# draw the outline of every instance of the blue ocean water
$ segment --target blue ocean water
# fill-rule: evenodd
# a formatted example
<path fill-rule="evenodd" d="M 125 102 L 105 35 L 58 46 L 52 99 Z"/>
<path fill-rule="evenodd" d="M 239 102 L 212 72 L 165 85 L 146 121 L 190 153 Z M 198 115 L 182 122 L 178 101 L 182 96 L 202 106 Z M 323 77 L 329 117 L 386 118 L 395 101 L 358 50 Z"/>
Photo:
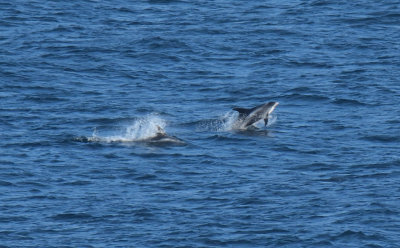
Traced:
<path fill-rule="evenodd" d="M 0 1 L 0 247 L 398 247 L 400 243 L 400 42 L 400 5 L 398 1 L 336 1 L 324 0 L 302 1 L 194 1 L 178 0 L 98 1 L 94 0 L 54 1 Z M 253 107 L 269 101 L 280 101 L 268 126 L 245 131 L 232 129 L 236 116 L 233 107 Z M 181 142 L 147 142 L 159 126 Z"/>

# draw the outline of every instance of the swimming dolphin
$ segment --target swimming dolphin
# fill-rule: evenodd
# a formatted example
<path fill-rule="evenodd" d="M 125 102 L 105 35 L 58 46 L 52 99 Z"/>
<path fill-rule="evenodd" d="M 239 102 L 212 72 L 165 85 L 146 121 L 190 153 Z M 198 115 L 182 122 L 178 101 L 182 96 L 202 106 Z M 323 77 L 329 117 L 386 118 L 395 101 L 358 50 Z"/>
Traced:
<path fill-rule="evenodd" d="M 154 135 L 141 139 L 132 139 L 121 137 L 101 137 L 97 136 L 94 131 L 93 136 L 89 137 L 81 136 L 83 137 L 77 137 L 73 139 L 77 141 L 86 143 L 91 142 L 136 142 L 141 143 L 139 142 L 148 143 L 154 145 L 167 145 L 171 144 L 178 145 L 185 145 L 186 143 L 182 140 L 174 136 L 171 136 L 166 133 L 164 129 L 157 125 L 156 127 L 157 129 Z"/>
<path fill-rule="evenodd" d="M 241 108 L 234 108 L 232 109 L 238 112 L 239 112 L 239 118 L 237 124 L 237 125 L 240 129 L 244 129 L 257 122 L 262 119 L 264 119 L 265 127 L 268 123 L 268 118 L 270 113 L 271 114 L 276 107 L 279 103 L 280 102 L 269 102 L 255 107 L 251 109 Z"/>
<path fill-rule="evenodd" d="M 155 135 L 145 140 L 146 142 L 155 143 L 171 143 L 180 144 L 184 144 L 186 143 L 182 140 L 174 136 L 171 136 L 166 133 L 164 129 L 157 125 L 157 131 Z"/>
<path fill-rule="evenodd" d="M 163 139 L 167 137 L 168 137 L 168 136 L 165 131 L 161 127 L 157 125 L 157 131 L 155 135 L 151 137 L 150 138 L 151 141 L 158 141 Z"/>

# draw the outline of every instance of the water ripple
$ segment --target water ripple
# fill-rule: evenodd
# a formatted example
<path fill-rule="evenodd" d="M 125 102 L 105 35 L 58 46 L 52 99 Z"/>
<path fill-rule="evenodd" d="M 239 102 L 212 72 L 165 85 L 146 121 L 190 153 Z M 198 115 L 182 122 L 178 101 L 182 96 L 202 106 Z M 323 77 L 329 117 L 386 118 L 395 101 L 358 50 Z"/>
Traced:
<path fill-rule="evenodd" d="M 276 247 L 396 247 L 399 243 L 398 185 L 400 174 L 398 167 L 400 90 L 398 82 L 400 68 L 398 20 L 400 16 L 397 1 L 363 2 L 320 0 L 296 2 L 150 0 L 128 1 L 18 1 L 0 2 L 0 78 L 0 223 L 0 244 L 5 247 L 191 247 L 219 246 Z M 255 127 L 250 130 L 235 130 L 238 115 L 231 109 L 237 107 L 253 107 L 269 101 L 277 101 L 281 103 L 274 113 L 272 125 Z M 156 142 L 161 129 L 165 131 L 170 142 Z"/>

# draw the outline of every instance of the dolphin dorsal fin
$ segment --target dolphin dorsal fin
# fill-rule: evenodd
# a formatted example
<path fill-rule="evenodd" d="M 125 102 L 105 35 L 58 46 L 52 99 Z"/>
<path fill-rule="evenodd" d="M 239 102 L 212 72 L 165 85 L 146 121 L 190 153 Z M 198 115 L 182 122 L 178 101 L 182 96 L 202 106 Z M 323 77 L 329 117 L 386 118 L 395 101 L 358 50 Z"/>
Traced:
<path fill-rule="evenodd" d="M 243 118 L 247 116 L 251 113 L 253 109 L 239 108 L 234 108 L 232 109 L 238 112 L 239 112 L 239 118 Z"/>
<path fill-rule="evenodd" d="M 157 134 L 165 135 L 166 134 L 163 128 L 162 128 L 158 125 L 156 126 L 157 130 Z"/>

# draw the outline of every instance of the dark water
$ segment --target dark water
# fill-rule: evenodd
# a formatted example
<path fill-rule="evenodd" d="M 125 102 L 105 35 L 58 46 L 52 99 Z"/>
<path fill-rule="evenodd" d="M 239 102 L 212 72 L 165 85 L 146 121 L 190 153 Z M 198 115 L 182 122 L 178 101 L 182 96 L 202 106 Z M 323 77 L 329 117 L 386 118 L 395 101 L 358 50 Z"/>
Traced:
<path fill-rule="evenodd" d="M 163 0 L 141 1 L 20 1 L 0 1 L 0 247 L 398 247 L 400 243 L 400 6 L 398 1 L 171 1 Z M 252 107 L 269 101 L 280 101 L 269 127 L 245 131 L 232 130 L 235 114 L 232 107 Z M 147 142 L 143 140 L 154 135 L 157 125 L 184 142 Z"/>

